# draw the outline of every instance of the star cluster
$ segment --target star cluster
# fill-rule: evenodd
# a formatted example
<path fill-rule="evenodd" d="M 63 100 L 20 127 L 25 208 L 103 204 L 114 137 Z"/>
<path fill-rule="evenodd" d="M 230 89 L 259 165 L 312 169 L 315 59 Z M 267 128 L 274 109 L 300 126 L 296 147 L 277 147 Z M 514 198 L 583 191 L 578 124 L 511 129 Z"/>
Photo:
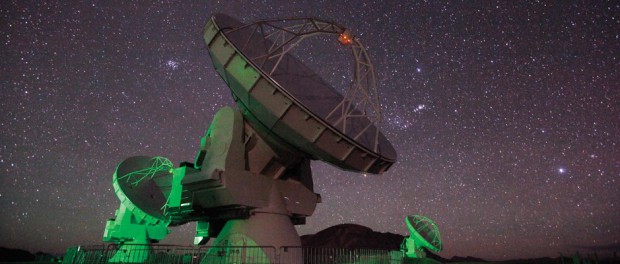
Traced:
<path fill-rule="evenodd" d="M 407 234 L 404 219 L 409 214 L 424 214 L 437 222 L 444 241 L 442 256 L 467 255 L 493 259 L 524 257 L 557 256 L 557 252 L 590 251 L 620 248 L 620 4 L 616 1 L 507 2 L 503 1 L 148 1 L 140 2 L 74 1 L 2 1 L 0 11 L 0 245 L 37 251 L 62 252 L 70 245 L 101 243 L 104 226 L 119 204 L 110 184 L 115 166 L 126 157 L 138 155 L 163 155 L 175 162 L 193 160 L 200 139 L 217 109 L 234 103 L 227 87 L 214 71 L 202 38 L 202 29 L 211 15 L 220 11 L 247 22 L 263 18 L 310 16 L 334 21 L 349 27 L 368 49 L 378 75 L 383 115 L 382 129 L 398 151 L 398 161 L 386 174 L 378 176 L 349 173 L 320 162 L 313 162 L 315 189 L 324 199 L 306 225 L 297 227 L 301 234 L 312 233 L 340 223 L 359 223 L 377 231 Z M 320 54 L 309 59 L 329 81 L 337 83 L 347 79 L 339 64 Z M 176 227 L 164 243 L 191 244 L 194 226 Z"/>

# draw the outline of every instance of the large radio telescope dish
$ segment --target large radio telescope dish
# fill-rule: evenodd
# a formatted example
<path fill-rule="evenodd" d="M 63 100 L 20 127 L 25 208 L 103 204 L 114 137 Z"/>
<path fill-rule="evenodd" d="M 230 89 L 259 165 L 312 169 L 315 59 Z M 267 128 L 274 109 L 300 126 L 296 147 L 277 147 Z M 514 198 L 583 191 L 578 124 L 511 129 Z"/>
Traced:
<path fill-rule="evenodd" d="M 205 30 L 205 40 L 208 44 L 211 57 L 216 70 L 228 85 L 243 113 L 253 126 L 275 147 L 315 159 L 320 159 L 347 170 L 362 172 L 383 173 L 396 161 L 396 153 L 391 144 L 380 131 L 378 127 L 381 117 L 381 108 L 378 100 L 377 85 L 374 70 L 367 53 L 358 39 L 354 38 L 348 30 L 337 24 L 312 18 L 265 20 L 244 24 L 229 16 L 217 13 Z M 305 39 L 318 34 L 331 34 L 343 44 L 351 47 L 355 63 L 352 83 L 342 95 L 289 52 Z"/>

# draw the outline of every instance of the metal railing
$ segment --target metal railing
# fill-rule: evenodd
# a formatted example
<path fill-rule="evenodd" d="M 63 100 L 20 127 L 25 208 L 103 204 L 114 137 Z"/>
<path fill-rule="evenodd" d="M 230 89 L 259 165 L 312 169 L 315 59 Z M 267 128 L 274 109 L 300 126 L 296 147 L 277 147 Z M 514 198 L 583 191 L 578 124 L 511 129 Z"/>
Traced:
<path fill-rule="evenodd" d="M 162 264 L 282 264 L 402 264 L 402 252 L 394 251 L 371 249 L 310 248 L 302 247 L 282 247 L 278 249 L 271 247 L 236 247 L 232 246 L 226 247 L 205 246 L 201 247 L 157 245 L 127 245 L 119 246 L 113 244 L 105 246 L 105 245 L 69 248 L 64 257 L 63 263 L 74 264 L 134 263 Z"/>
<path fill-rule="evenodd" d="M 402 259 L 402 255 L 397 259 L 392 260 L 391 258 L 390 251 L 374 249 L 354 249 L 332 248 L 316 248 L 294 247 L 280 247 L 279 263 L 300 263 L 300 259 L 302 264 L 355 264 L 390 264 L 401 263 Z"/>

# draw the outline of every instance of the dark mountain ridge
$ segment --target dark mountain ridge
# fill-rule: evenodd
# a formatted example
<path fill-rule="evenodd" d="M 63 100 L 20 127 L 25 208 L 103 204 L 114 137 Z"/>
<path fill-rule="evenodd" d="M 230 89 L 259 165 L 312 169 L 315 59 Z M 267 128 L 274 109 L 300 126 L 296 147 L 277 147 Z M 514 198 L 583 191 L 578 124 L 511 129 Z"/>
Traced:
<path fill-rule="evenodd" d="M 404 236 L 397 234 L 376 232 L 367 227 L 355 224 L 342 224 L 330 227 L 312 235 L 307 235 L 301 236 L 302 246 L 305 247 L 328 248 L 364 249 L 400 250 L 399 249 Z"/>

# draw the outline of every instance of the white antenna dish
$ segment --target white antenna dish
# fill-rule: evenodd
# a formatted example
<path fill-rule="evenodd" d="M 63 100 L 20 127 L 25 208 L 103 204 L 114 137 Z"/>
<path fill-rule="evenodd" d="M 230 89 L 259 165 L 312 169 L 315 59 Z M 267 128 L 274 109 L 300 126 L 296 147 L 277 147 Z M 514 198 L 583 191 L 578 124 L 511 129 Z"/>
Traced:
<path fill-rule="evenodd" d="M 214 67 L 228 85 L 244 115 L 256 130 L 277 148 L 283 148 L 316 159 L 323 160 L 346 170 L 375 173 L 384 173 L 396 160 L 396 152 L 377 126 L 381 118 L 374 68 L 362 44 L 345 28 L 334 23 L 312 18 L 265 20 L 244 24 L 229 16 L 217 13 L 206 27 L 205 37 Z M 332 34 L 336 40 L 351 47 L 355 65 L 353 81 L 343 96 L 289 52 L 305 39 L 318 34 Z"/>

